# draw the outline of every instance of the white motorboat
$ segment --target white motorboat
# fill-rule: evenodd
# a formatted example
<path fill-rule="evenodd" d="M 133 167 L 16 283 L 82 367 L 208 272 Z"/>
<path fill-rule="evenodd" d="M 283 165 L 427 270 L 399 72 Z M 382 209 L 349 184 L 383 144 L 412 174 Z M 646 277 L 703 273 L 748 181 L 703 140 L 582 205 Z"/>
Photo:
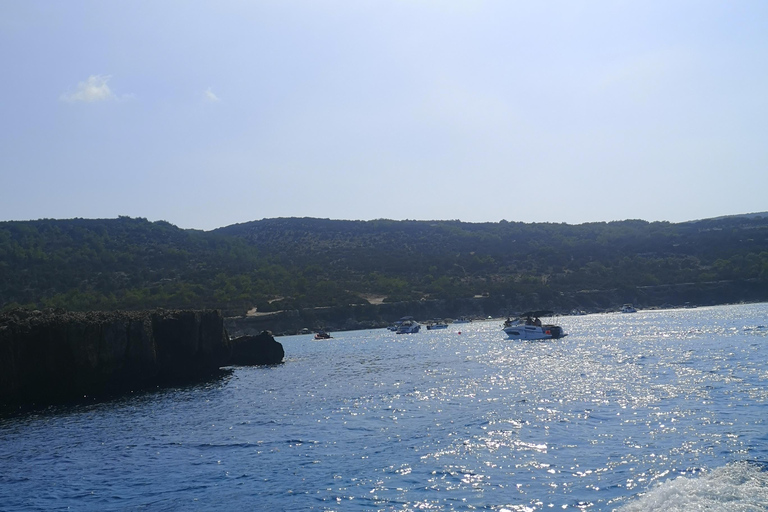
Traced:
<path fill-rule="evenodd" d="M 432 330 L 447 329 L 448 325 L 448 324 L 443 322 L 439 320 L 434 320 L 426 325 L 427 330 Z"/>
<path fill-rule="evenodd" d="M 406 319 L 408 320 L 403 320 L 396 332 L 397 334 L 412 333 L 418 333 L 421 327 L 419 323 L 411 319 Z"/>
<path fill-rule="evenodd" d="M 457 319 L 452 323 L 458 323 L 456 324 L 465 323 L 471 323 L 471 319 L 470 319 L 466 317 L 461 317 Z"/>
<path fill-rule="evenodd" d="M 636 313 L 637 311 L 633 306 L 631 303 L 628 303 L 623 305 L 620 311 L 623 313 Z"/>
<path fill-rule="evenodd" d="M 404 322 L 408 320 L 413 320 L 413 316 L 405 316 L 407 317 L 403 317 L 396 321 L 391 325 L 387 327 L 387 329 L 393 332 L 397 332 L 400 328 L 403 323 Z"/>
<path fill-rule="evenodd" d="M 514 321 L 509 318 L 504 322 L 503 330 L 509 337 L 509 339 L 533 340 L 556 339 L 561 338 L 567 335 L 560 326 L 549 324 L 543 324 L 538 317 L 552 315 L 552 311 L 534 311 L 532 312 L 524 313 L 521 317 Z"/>

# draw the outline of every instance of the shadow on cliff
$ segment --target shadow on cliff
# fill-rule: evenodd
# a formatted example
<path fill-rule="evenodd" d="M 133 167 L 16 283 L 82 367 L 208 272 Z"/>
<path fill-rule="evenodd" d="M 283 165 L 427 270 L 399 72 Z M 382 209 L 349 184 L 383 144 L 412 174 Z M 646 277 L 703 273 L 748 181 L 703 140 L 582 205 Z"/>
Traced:
<path fill-rule="evenodd" d="M 231 366 L 273 364 L 282 362 L 284 355 L 283 347 L 268 332 L 230 340 L 219 310 L 129 312 L 125 311 L 76 313 L 59 310 L 34 311 L 14 310 L 0 315 L 0 406 L 12 407 L 106 399 L 123 394 L 162 387 L 194 384 L 227 376 Z"/>

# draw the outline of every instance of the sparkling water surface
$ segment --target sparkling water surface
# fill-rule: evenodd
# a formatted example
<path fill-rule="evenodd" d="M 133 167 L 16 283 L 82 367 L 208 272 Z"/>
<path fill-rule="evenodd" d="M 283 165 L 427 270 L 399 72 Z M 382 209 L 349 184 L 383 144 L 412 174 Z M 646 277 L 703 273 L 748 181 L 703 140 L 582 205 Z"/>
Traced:
<path fill-rule="evenodd" d="M 484 510 L 761 511 L 768 507 L 768 304 L 562 317 L 555 319 L 569 335 L 564 339 L 542 342 L 506 340 L 499 320 L 450 325 L 449 329 L 401 336 L 384 329 L 333 333 L 332 340 L 315 341 L 309 335 L 278 338 L 287 352 L 284 365 L 236 368 L 226 377 L 196 386 L 150 392 L 98 404 L 57 407 L 0 420 L 0 510 Z"/>

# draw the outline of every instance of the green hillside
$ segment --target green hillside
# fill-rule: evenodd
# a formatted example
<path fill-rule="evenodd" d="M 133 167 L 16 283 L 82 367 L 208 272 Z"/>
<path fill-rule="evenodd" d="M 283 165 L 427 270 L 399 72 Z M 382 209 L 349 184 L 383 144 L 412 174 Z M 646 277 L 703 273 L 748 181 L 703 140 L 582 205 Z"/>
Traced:
<path fill-rule="evenodd" d="M 0 223 L 0 307 L 60 307 L 72 310 L 213 307 L 238 315 L 254 307 L 261 311 L 387 302 L 485 297 L 502 308 L 544 307 L 565 308 L 604 306 L 608 291 L 612 300 L 634 301 L 640 290 L 656 290 L 639 296 L 662 303 L 768 300 L 768 213 L 680 223 L 628 221 L 574 225 L 543 223 L 467 223 L 456 221 L 346 221 L 306 218 L 268 219 L 229 226 L 209 232 L 181 229 L 166 222 L 152 222 L 139 218 L 16 221 Z M 603 293 L 602 302 L 594 298 Z"/>

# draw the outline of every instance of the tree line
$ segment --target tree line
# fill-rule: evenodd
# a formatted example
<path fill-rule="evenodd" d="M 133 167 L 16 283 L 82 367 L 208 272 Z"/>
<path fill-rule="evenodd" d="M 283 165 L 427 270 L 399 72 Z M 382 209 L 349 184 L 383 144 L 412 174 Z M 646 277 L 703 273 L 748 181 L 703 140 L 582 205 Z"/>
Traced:
<path fill-rule="evenodd" d="M 495 223 L 468 223 L 457 221 L 347 221 L 307 218 L 267 219 L 206 231 L 181 229 L 169 223 L 138 218 L 13 221 L 0 223 L 0 309 L 61 307 L 70 310 L 93 310 L 167 308 L 219 308 L 238 315 L 254 307 L 261 311 L 367 304 L 374 299 L 389 302 L 483 297 L 513 306 L 528 304 L 532 307 L 580 307 L 589 304 L 590 292 L 612 290 L 615 297 L 631 302 L 639 289 L 673 287 L 688 289 L 684 297 L 670 292 L 668 302 L 697 299 L 697 291 L 716 283 L 728 283 L 728 300 L 755 299 L 755 290 L 764 290 L 768 301 L 768 214 L 676 223 L 633 220 L 579 224 L 499 222 Z M 746 293 L 739 299 L 740 285 Z"/>

